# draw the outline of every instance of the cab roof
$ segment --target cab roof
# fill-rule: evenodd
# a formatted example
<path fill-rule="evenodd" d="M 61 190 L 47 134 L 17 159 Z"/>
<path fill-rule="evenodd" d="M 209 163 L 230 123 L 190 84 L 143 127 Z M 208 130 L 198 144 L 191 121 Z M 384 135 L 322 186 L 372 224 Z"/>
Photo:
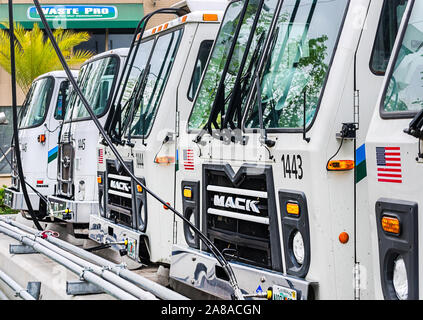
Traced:
<path fill-rule="evenodd" d="M 57 71 L 52 71 L 41 75 L 37 77 L 37 78 L 33 80 L 36 81 L 42 78 L 49 76 L 56 78 L 67 78 L 67 75 L 65 71 L 63 70 L 55 70 Z M 74 78 L 77 78 L 79 71 L 77 70 L 71 70 L 72 75 L 73 73 Z"/>
<path fill-rule="evenodd" d="M 224 13 L 225 7 L 222 6 L 221 10 L 210 10 L 204 9 L 189 13 L 183 16 L 179 17 L 150 29 L 146 30 L 143 35 L 143 39 L 144 39 L 150 36 L 177 26 L 179 26 L 188 23 L 221 23 Z M 139 33 L 138 36 L 136 40 L 139 40 Z"/>
<path fill-rule="evenodd" d="M 117 48 L 119 49 L 114 49 L 101 53 L 98 54 L 92 57 L 84 62 L 83 65 L 87 64 L 93 61 L 94 60 L 96 60 L 108 55 L 115 54 L 123 58 L 126 58 L 128 54 L 129 50 L 129 48 Z"/>

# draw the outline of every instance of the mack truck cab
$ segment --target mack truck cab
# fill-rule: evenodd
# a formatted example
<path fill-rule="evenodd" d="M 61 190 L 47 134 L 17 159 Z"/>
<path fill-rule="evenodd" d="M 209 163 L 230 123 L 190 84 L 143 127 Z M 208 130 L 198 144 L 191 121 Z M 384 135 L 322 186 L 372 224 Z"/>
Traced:
<path fill-rule="evenodd" d="M 57 173 L 58 138 L 67 107 L 70 89 L 70 84 L 64 71 L 53 71 L 37 77 L 33 82 L 21 108 L 20 112 L 18 129 L 23 171 L 27 183 L 45 197 L 53 194 Z M 5 190 L 5 204 L 14 210 L 20 210 L 25 217 L 28 209 L 21 188 L 21 182 L 18 176 L 16 160 L 13 150 L 16 146 L 12 143 L 12 176 L 11 187 Z M 48 205 L 39 195 L 29 188 L 28 193 L 35 215 L 40 219 L 46 218 Z M 77 70 L 71 72 L 75 78 L 79 75 Z"/>
<path fill-rule="evenodd" d="M 398 38 L 380 95 L 375 107 L 366 139 L 366 150 L 369 199 L 368 203 L 370 222 L 369 220 L 375 275 L 375 294 L 378 299 L 397 300 L 415 300 L 423 297 L 421 253 L 422 243 L 422 220 L 419 216 L 423 203 L 423 179 L 419 174 L 423 174 L 422 112 L 423 106 L 422 78 L 423 66 L 423 23 L 421 18 L 423 13 L 423 2 L 413 0 L 411 12 L 408 16 Z"/>
<path fill-rule="evenodd" d="M 128 69 L 121 86 L 120 96 L 116 99 L 114 113 L 110 115 L 110 123 L 106 128 L 118 151 L 134 174 L 161 198 L 173 206 L 175 199 L 175 173 L 180 170 L 181 156 L 175 144 L 180 122 L 187 118 L 214 40 L 216 36 L 227 1 L 214 1 L 209 4 L 205 1 L 187 1 L 190 12 L 138 35 L 128 58 Z M 141 185 L 137 185 L 119 164 L 111 150 L 100 141 L 98 148 L 98 189 L 99 209 L 90 217 L 89 238 L 103 245 L 110 245 L 111 249 L 120 252 L 130 263 L 140 264 L 153 263 L 169 265 L 175 225 L 174 214 L 145 191 Z"/>
<path fill-rule="evenodd" d="M 67 222 L 73 229 L 73 234 L 77 237 L 85 238 L 91 212 L 97 209 L 98 204 L 97 195 L 97 171 L 96 167 L 97 157 L 96 147 L 99 137 L 98 129 L 92 121 L 82 102 L 75 92 L 70 98 L 59 140 L 56 182 L 53 195 L 48 198 L 50 206 L 49 211 L 58 221 Z M 120 48 L 101 53 L 87 60 L 81 67 L 77 82 L 81 90 L 101 124 L 104 125 L 108 115 L 113 95 L 117 87 L 118 79 L 122 71 L 129 48 Z"/>
<path fill-rule="evenodd" d="M 366 134 L 396 37 L 404 16 L 410 9 L 410 1 L 335 0 L 331 1 L 311 0 L 250 0 L 231 2 L 226 11 L 187 124 L 182 125 L 177 143 L 181 161 L 180 169 L 176 174 L 176 206 L 219 248 L 231 265 L 241 291 L 250 297 L 284 300 L 315 299 L 370 299 L 374 298 L 372 253 L 367 202 L 367 179 L 363 154 Z M 170 271 L 171 286 L 177 291 L 193 296 L 195 292 L 223 299 L 230 299 L 235 291 L 225 271 L 195 233 L 177 217 L 176 243 L 173 247 Z"/>

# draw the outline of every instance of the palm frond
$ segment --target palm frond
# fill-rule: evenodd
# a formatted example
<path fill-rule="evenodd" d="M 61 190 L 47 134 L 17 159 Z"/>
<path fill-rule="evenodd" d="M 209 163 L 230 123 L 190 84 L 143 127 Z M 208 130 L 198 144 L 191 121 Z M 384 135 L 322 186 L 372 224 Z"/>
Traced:
<path fill-rule="evenodd" d="M 29 89 L 31 84 L 36 77 L 48 72 L 63 69 L 54 49 L 49 40 L 45 38 L 43 30 L 35 22 L 32 30 L 26 30 L 19 23 L 14 23 L 15 42 L 16 70 L 17 83 L 25 93 Z M 90 36 L 87 32 L 76 32 L 60 29 L 54 30 L 54 36 L 62 53 L 70 66 L 79 66 L 86 60 L 93 56 L 92 52 L 84 50 L 78 50 L 74 52 L 74 48 L 80 44 L 89 40 Z M 6 22 L 0 22 L 6 29 L 0 29 L 0 66 L 10 74 L 10 39 L 8 30 L 10 25 Z"/>

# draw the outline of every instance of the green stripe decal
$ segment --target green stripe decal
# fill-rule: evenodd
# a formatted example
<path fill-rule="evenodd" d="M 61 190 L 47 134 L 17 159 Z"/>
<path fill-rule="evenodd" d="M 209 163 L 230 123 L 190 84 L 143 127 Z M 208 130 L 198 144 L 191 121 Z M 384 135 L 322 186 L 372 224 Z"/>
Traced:
<path fill-rule="evenodd" d="M 367 177 L 367 174 L 366 161 L 364 161 L 357 165 L 356 170 L 356 183 L 358 183 L 363 180 L 363 179 Z"/>
<path fill-rule="evenodd" d="M 58 155 L 58 146 L 56 146 L 56 147 L 49 151 L 48 154 L 48 163 L 50 163 L 56 159 Z"/>

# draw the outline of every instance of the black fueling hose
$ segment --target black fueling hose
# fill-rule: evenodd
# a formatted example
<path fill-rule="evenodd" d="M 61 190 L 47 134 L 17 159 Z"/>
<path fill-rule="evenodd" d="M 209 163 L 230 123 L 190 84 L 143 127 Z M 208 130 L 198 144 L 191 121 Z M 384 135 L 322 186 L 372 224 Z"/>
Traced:
<path fill-rule="evenodd" d="M 17 99 L 16 84 L 16 77 L 15 54 L 15 40 L 14 31 L 13 8 L 13 1 L 9 0 L 8 4 L 9 14 L 10 51 L 11 67 L 12 91 L 12 99 L 13 121 L 13 132 L 15 148 L 15 154 L 16 158 L 18 175 L 20 180 L 23 194 L 29 213 L 35 225 L 38 230 L 43 230 L 39 222 L 34 213 L 30 199 L 28 193 L 25 182 L 25 178 L 23 172 L 20 149 L 18 129 Z"/>
<path fill-rule="evenodd" d="M 223 255 L 210 239 L 207 238 L 202 232 L 180 213 L 145 186 L 132 172 L 126 165 L 124 160 L 115 147 L 92 110 L 88 102 L 81 91 L 72 75 L 69 67 L 55 40 L 52 32 L 50 26 L 49 26 L 38 0 L 32 0 L 37 10 L 43 24 L 46 32 L 66 73 L 69 80 L 72 84 L 74 89 L 80 98 L 91 118 L 94 123 L 103 137 L 106 143 L 109 147 L 128 175 L 148 193 L 158 201 L 170 210 L 190 226 L 190 227 L 199 237 L 209 249 L 221 265 L 225 272 L 229 276 L 229 281 L 234 291 L 234 298 L 240 299 L 244 299 L 242 292 L 239 288 L 238 283 L 232 268 Z M 147 17 L 151 17 L 151 14 L 143 18 L 140 23 L 144 22 Z M 9 4 L 12 2 L 9 0 Z"/>

